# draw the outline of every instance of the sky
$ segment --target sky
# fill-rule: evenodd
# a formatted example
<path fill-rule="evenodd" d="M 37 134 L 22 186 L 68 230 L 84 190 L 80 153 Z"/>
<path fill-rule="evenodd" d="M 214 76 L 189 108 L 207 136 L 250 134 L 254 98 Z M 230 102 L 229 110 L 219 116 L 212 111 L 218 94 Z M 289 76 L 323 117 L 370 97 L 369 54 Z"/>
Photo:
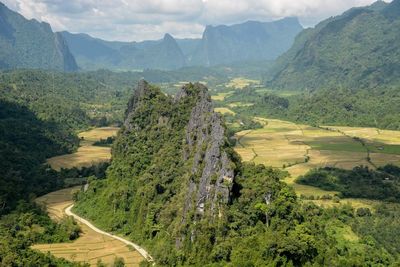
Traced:
<path fill-rule="evenodd" d="M 239 23 L 249 20 L 270 21 L 290 16 L 297 16 L 304 27 L 309 27 L 328 17 L 338 15 L 352 7 L 369 5 L 375 0 L 0 0 L 10 8 L 20 13 L 28 19 L 34 18 L 40 21 L 48 22 L 56 32 L 65 30 L 75 33 L 86 33 L 105 40 L 136 41 L 160 39 L 166 32 L 177 38 L 200 38 L 206 25 L 232 24 Z"/>

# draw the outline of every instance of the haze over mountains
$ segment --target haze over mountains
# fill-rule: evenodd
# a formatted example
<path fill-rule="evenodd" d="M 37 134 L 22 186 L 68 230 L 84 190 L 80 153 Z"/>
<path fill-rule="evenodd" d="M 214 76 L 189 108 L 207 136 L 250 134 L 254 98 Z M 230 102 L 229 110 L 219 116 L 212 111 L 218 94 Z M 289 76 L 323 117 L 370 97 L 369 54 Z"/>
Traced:
<path fill-rule="evenodd" d="M 0 2 L 0 69 L 30 68 L 51 69 L 63 71 L 74 71 L 78 69 L 77 65 L 74 58 L 70 52 L 66 43 L 61 35 L 53 32 L 50 25 L 43 22 L 41 23 L 35 20 L 28 20 L 19 14 L 8 9 L 5 5 Z"/>
<path fill-rule="evenodd" d="M 250 21 L 240 24 L 229 26 L 224 25 L 214 26 L 207 26 L 201 39 L 175 39 L 167 32 L 162 40 L 135 42 L 113 42 L 94 38 L 86 34 L 73 34 L 68 32 L 54 33 L 49 24 L 28 19 L 0 4 L 0 15 L 0 68 L 5 69 L 27 68 L 48 69 L 66 71 L 75 71 L 79 68 L 83 70 L 94 70 L 104 68 L 109 69 L 122 70 L 159 69 L 167 70 L 178 69 L 185 66 L 212 66 L 243 61 L 250 61 L 273 60 L 287 50 L 292 44 L 296 35 L 303 29 L 297 18 L 288 18 L 273 22 L 264 22 Z"/>
<path fill-rule="evenodd" d="M 84 34 L 73 34 L 66 32 L 61 32 L 81 67 L 87 69 L 94 69 L 102 67 L 121 69 L 141 69 L 145 68 L 176 69 L 185 66 L 213 66 L 221 64 L 227 64 L 240 61 L 273 60 L 287 50 L 293 43 L 295 36 L 303 29 L 297 18 L 288 18 L 273 22 L 264 22 L 250 21 L 240 24 L 229 26 L 224 25 L 216 26 L 207 26 L 201 39 L 186 39 L 176 40 L 168 34 L 161 40 L 155 41 L 133 42 L 110 42 L 94 38 Z"/>

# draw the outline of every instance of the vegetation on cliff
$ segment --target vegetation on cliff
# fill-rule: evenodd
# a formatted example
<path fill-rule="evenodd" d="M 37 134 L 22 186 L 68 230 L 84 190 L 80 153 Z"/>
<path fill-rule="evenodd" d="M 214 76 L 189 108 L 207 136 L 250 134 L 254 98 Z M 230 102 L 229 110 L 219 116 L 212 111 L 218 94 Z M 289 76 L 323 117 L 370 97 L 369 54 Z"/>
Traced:
<path fill-rule="evenodd" d="M 213 112 L 210 98 L 205 87 L 199 84 L 188 84 L 174 97 L 165 95 L 157 88 L 142 81 L 129 103 L 123 128 L 113 144 L 113 160 L 104 179 L 91 181 L 88 190 L 77 195 L 76 212 L 89 219 L 104 229 L 125 235 L 146 247 L 160 266 L 309 266 L 386 265 L 395 265 L 398 255 L 397 250 L 390 247 L 387 239 L 378 239 L 374 227 L 370 231 L 375 237 L 370 236 L 362 223 L 357 223 L 367 212 L 356 213 L 351 207 L 345 206 L 338 209 L 323 209 L 312 204 L 300 202 L 292 189 L 280 181 L 286 173 L 259 165 L 241 163 L 239 158 L 226 140 L 226 131 L 219 116 Z M 371 214 L 371 220 L 378 219 Z"/>

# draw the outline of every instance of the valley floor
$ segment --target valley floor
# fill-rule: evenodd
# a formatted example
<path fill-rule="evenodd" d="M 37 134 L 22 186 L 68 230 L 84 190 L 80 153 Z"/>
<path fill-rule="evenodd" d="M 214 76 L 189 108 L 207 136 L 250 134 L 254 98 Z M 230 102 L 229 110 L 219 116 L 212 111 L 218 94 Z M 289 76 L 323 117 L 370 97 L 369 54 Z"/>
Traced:
<path fill-rule="evenodd" d="M 92 266 L 96 266 L 99 260 L 106 264 L 112 264 L 116 258 L 123 258 L 126 266 L 139 266 L 140 262 L 144 260 L 143 254 L 148 255 L 144 250 L 140 254 L 132 245 L 129 241 L 102 231 L 90 224 L 85 222 L 81 218 L 78 222 L 82 232 L 78 239 L 70 243 L 48 244 L 37 244 L 32 247 L 45 253 L 49 252 L 57 257 L 64 258 L 68 260 L 88 263 Z M 96 162 L 101 162 L 109 160 L 111 156 L 111 152 L 109 147 L 93 146 L 94 142 L 117 134 L 118 128 L 110 127 L 104 127 L 102 128 L 97 128 L 78 134 L 82 139 L 81 146 L 76 153 L 64 155 L 52 158 L 48 160 L 52 167 L 55 169 L 89 166 Z M 72 214 L 69 208 L 73 205 L 73 193 L 80 190 L 81 186 L 78 186 L 56 191 L 37 198 L 36 201 L 39 205 L 44 206 L 53 220 L 59 221 L 65 216 L 71 216 Z M 70 214 L 65 212 L 69 210 Z"/>
<path fill-rule="evenodd" d="M 41 244 L 37 244 L 31 247 L 45 253 L 49 252 L 57 257 L 64 258 L 68 260 L 88 263 L 92 266 L 96 266 L 99 260 L 106 264 L 112 264 L 116 258 L 123 258 L 126 266 L 139 266 L 140 262 L 144 259 L 142 255 L 131 246 L 120 240 L 106 234 L 98 231 L 89 225 L 78 220 L 79 225 L 81 228 L 82 232 L 79 238 L 71 243 Z M 35 202 L 45 206 L 51 218 L 58 221 L 65 217 L 63 216 L 72 215 L 65 212 L 73 203 L 72 196 L 75 191 L 80 190 L 80 186 L 52 192 L 39 198 Z"/>
<path fill-rule="evenodd" d="M 105 139 L 111 136 L 115 136 L 119 129 L 120 128 L 114 127 L 102 127 L 83 132 L 78 135 L 81 139 L 80 146 L 77 152 L 69 154 L 53 157 L 47 160 L 47 164 L 48 162 L 52 168 L 59 171 L 62 167 L 63 168 L 67 169 L 75 167 L 89 167 L 94 164 L 102 162 L 109 161 L 111 157 L 111 147 L 97 146 L 93 144 L 101 139 Z"/>
<path fill-rule="evenodd" d="M 335 191 L 326 191 L 315 187 L 297 184 L 295 181 L 297 177 L 306 174 L 310 169 L 329 166 L 347 169 L 351 169 L 356 166 L 362 165 L 374 168 L 390 163 L 400 165 L 400 132 L 396 131 L 381 130 L 374 128 L 346 127 L 337 127 L 331 126 L 313 127 L 275 119 L 254 118 L 265 126 L 260 129 L 243 131 L 236 134 L 237 143 L 235 150 L 240 154 L 244 161 L 252 161 L 258 164 L 263 164 L 288 171 L 290 175 L 285 181 L 294 187 L 299 195 L 311 196 L 335 195 Z M 358 199 L 343 199 L 342 203 L 349 201 L 355 207 L 365 206 L 370 207 L 375 201 Z M 339 203 L 334 203 L 330 200 L 314 200 L 318 204 L 331 206 Z"/>

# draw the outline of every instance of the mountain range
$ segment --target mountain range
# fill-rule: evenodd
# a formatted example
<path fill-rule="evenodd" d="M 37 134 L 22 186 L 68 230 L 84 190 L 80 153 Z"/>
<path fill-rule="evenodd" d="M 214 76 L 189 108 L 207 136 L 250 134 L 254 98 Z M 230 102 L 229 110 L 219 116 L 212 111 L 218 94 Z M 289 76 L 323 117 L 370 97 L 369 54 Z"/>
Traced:
<path fill-rule="evenodd" d="M 50 25 L 46 23 L 33 20 L 28 20 L 19 14 L 10 10 L 5 5 L 0 2 L 0 69 L 32 68 L 43 69 L 50 69 L 64 71 L 74 71 L 78 69 L 77 65 L 73 56 L 70 52 L 68 46 L 61 34 L 53 32 Z"/>
<path fill-rule="evenodd" d="M 330 88 L 341 86 L 349 88 L 372 88 L 399 84 L 400 80 L 400 0 L 394 0 L 389 4 L 379 1 L 370 6 L 351 9 L 339 16 L 330 18 L 320 23 L 314 28 L 304 30 L 297 37 L 293 46 L 277 60 L 267 80 L 268 85 L 275 88 L 302 89 Z"/>
<path fill-rule="evenodd" d="M 45 69 L 68 71 L 75 71 L 79 68 L 83 70 L 109 69 L 116 70 L 131 70 L 154 69 L 168 70 L 177 69 L 187 66 L 212 66 L 237 62 L 273 60 L 290 48 L 296 35 L 303 29 L 297 18 L 286 18 L 278 21 L 268 22 L 248 21 L 244 23 L 229 26 L 223 25 L 206 27 L 201 39 L 175 39 L 168 33 L 160 40 L 136 42 L 129 42 L 107 41 L 92 37 L 86 34 L 74 34 L 65 31 L 54 33 L 49 24 L 33 20 L 28 20 L 21 15 L 7 8 L 4 4 L 0 3 L 0 69 L 28 68 Z"/>
<path fill-rule="evenodd" d="M 169 69 L 176 69 L 186 66 L 212 66 L 242 61 L 248 61 L 273 60 L 287 50 L 293 43 L 295 36 L 303 29 L 297 18 L 286 18 L 281 20 L 272 22 L 264 22 L 250 21 L 240 24 L 229 26 L 224 25 L 216 26 L 207 26 L 201 39 L 174 39 L 170 34 L 166 34 L 163 39 L 155 41 L 131 42 L 110 42 L 95 38 L 85 34 L 74 34 L 67 32 L 61 33 L 67 42 L 80 67 L 87 69 L 109 68 L 116 69 L 142 69 L 146 68 Z"/>
<path fill-rule="evenodd" d="M 205 30 L 198 46 L 194 53 L 188 57 L 189 64 L 197 65 L 210 66 L 241 61 L 268 60 L 273 60 L 290 48 L 297 34 L 303 29 L 297 18 L 286 18 L 281 20 L 270 22 L 249 21 L 244 23 L 230 26 L 223 25 L 217 26 L 207 26 Z"/>

